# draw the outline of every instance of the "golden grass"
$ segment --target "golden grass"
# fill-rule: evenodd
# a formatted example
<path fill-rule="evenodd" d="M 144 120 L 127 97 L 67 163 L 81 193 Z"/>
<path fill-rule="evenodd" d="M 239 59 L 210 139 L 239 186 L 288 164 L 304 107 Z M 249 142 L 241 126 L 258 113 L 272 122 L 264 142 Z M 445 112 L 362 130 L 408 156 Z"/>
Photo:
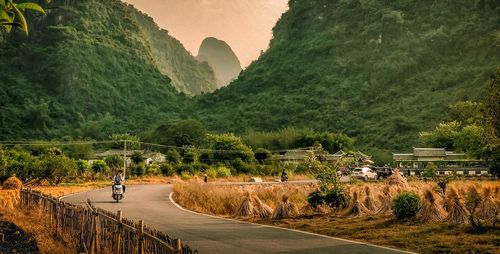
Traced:
<path fill-rule="evenodd" d="M 28 213 L 17 209 L 19 202 L 19 191 L 15 190 L 0 190 L 0 219 L 9 221 L 15 224 L 26 232 L 33 235 L 35 238 L 40 251 L 43 254 L 67 254 L 76 252 L 76 241 L 68 237 L 60 235 L 56 237 L 53 230 L 50 225 L 48 218 L 39 212 L 35 211 Z"/>
<path fill-rule="evenodd" d="M 244 193 L 250 192 L 261 200 L 273 210 L 277 208 L 283 195 L 288 195 L 292 203 L 296 204 L 300 211 L 300 215 L 290 218 L 283 218 L 279 220 L 273 220 L 256 216 L 239 219 L 265 224 L 269 224 L 308 231 L 333 236 L 364 241 L 376 244 L 395 247 L 425 253 L 498 253 L 499 237 L 500 231 L 498 227 L 490 230 L 483 234 L 477 234 L 467 233 L 470 226 L 464 223 L 454 225 L 444 221 L 444 208 L 446 199 L 437 191 L 438 187 L 434 182 L 414 181 L 409 181 L 407 187 L 400 184 L 389 185 L 383 182 L 369 183 L 358 183 L 345 186 L 351 197 L 351 204 L 348 209 L 336 213 L 331 210 L 327 213 L 320 213 L 307 206 L 307 195 L 318 187 L 314 184 L 306 185 L 281 184 L 271 185 L 255 185 L 235 186 L 177 182 L 174 186 L 174 198 L 180 205 L 198 212 L 233 217 L 236 211 L 244 200 Z M 424 204 L 424 210 L 419 215 L 419 219 L 402 222 L 395 221 L 390 212 L 391 198 L 403 191 L 411 191 L 420 195 Z M 472 187 L 476 188 L 480 193 L 488 193 L 488 208 L 491 212 L 493 206 L 500 203 L 499 191 L 500 181 L 469 181 L 463 180 L 451 182 L 447 188 L 447 192 L 454 196 L 454 202 L 465 202 L 468 190 Z M 367 197 L 374 207 L 383 210 L 383 213 L 371 213 L 364 206 Z M 498 216 L 498 204 L 494 215 Z M 457 208 L 452 204 L 451 211 Z M 459 190 L 454 193 L 453 189 Z M 437 209 L 439 214 L 435 214 Z"/>
<path fill-rule="evenodd" d="M 195 211 L 205 213 L 219 215 L 230 216 L 234 215 L 244 200 L 246 192 L 250 192 L 258 197 L 262 202 L 273 210 L 280 204 L 283 195 L 287 194 L 290 201 L 300 207 L 307 205 L 307 194 L 315 189 L 315 185 L 299 185 L 285 184 L 263 185 L 250 185 L 238 186 L 216 185 L 205 184 L 176 182 L 174 185 L 174 196 L 176 201 L 181 205 L 189 208 Z"/>

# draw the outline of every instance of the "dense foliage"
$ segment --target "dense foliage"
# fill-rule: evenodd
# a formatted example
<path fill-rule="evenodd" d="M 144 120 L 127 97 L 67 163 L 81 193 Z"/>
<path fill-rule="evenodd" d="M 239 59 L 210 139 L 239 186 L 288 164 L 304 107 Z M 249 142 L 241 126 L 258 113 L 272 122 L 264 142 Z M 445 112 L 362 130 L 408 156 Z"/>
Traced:
<path fill-rule="evenodd" d="M 29 37 L 20 31 L 0 32 L 0 139 L 5 140 L 61 137 L 66 135 L 107 139 L 111 133 L 138 132 L 148 130 L 159 124 L 162 119 L 177 118 L 185 113 L 187 97 L 177 92 L 174 86 L 187 93 L 198 93 L 212 90 L 216 87 L 212 71 L 206 64 L 200 63 L 184 49 L 179 42 L 157 27 L 153 20 L 118 0 L 78 1 L 56 0 L 45 6 L 48 15 L 27 15 L 30 31 Z"/>
<path fill-rule="evenodd" d="M 408 150 L 418 142 L 418 132 L 432 128 L 444 117 L 447 107 L 459 100 L 474 100 L 484 94 L 488 76 L 500 62 L 498 27 L 500 21 L 499 2 L 490 0 L 476 1 L 463 0 L 455 1 L 379 1 L 361 0 L 347 1 L 313 0 L 309 1 L 291 0 L 289 9 L 275 27 L 270 47 L 261 57 L 247 68 L 232 84 L 209 95 L 198 97 L 197 116 L 205 122 L 210 129 L 240 133 L 249 128 L 256 130 L 276 130 L 287 126 L 304 127 L 345 133 L 355 139 L 359 148 L 373 147 L 401 151 Z"/>

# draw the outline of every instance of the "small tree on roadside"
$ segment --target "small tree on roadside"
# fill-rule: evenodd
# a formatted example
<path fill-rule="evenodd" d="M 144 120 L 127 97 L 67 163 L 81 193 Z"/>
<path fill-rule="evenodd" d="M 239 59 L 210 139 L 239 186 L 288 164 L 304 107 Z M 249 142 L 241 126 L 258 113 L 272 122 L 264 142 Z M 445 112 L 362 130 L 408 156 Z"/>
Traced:
<path fill-rule="evenodd" d="M 93 162 L 91 167 L 94 174 L 103 173 L 107 172 L 108 171 L 108 167 L 105 161 L 99 160 L 97 160 Z"/>
<path fill-rule="evenodd" d="M 136 151 L 137 152 L 135 152 L 131 155 L 131 159 L 134 164 L 136 165 L 142 162 L 143 160 L 142 155 L 141 153 Z"/>
<path fill-rule="evenodd" d="M 469 212 L 469 221 L 472 227 L 475 232 L 480 232 L 484 230 L 480 220 L 476 215 L 476 211 L 477 209 L 481 204 L 483 200 L 482 199 L 476 188 L 472 187 L 469 191 L 467 195 L 466 202 L 466 207 Z"/>
<path fill-rule="evenodd" d="M 113 170 L 113 171 L 118 169 L 119 167 L 120 169 L 123 165 L 123 161 L 122 157 L 121 157 L 117 155 L 112 155 L 105 158 L 105 161 L 109 168 Z"/>
<path fill-rule="evenodd" d="M 271 159 L 272 157 L 272 155 L 270 151 L 266 149 L 262 148 L 259 148 L 254 151 L 254 156 L 256 160 L 260 163 L 263 163 Z"/>
<path fill-rule="evenodd" d="M 181 157 L 178 151 L 173 149 L 171 150 L 169 150 L 166 154 L 166 160 L 172 164 L 179 164 L 181 161 Z"/>

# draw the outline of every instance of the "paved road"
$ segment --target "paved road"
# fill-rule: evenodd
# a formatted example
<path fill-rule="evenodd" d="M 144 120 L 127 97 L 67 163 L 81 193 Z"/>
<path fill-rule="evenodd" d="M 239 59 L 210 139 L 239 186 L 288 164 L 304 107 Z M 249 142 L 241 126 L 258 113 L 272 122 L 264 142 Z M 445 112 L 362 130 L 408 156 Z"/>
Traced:
<path fill-rule="evenodd" d="M 396 250 L 370 245 L 295 231 L 266 226 L 246 223 L 203 215 L 180 209 L 169 200 L 169 195 L 172 191 L 172 185 L 128 185 L 127 190 L 127 196 L 119 203 L 115 203 L 111 197 L 111 187 L 103 189 L 72 195 L 62 199 L 74 203 L 84 203 L 89 197 L 96 206 L 112 211 L 122 210 L 123 216 L 133 219 L 143 219 L 145 223 L 167 233 L 174 238 L 180 238 L 193 248 L 198 249 L 201 254 L 211 253 L 230 254 L 265 253 L 366 253 L 370 254 L 387 253 L 405 253 Z"/>

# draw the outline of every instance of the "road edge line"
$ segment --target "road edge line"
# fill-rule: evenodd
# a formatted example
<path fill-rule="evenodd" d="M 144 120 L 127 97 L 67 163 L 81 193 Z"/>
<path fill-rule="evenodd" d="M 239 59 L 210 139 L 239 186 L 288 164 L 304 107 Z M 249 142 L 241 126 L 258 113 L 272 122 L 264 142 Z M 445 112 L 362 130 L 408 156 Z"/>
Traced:
<path fill-rule="evenodd" d="M 171 203 L 179 209 L 183 211 L 214 218 L 232 221 L 244 224 L 249 224 L 264 227 L 272 228 L 300 233 L 317 236 L 330 239 L 341 241 L 358 244 L 374 247 L 381 248 L 393 251 L 397 251 L 403 253 L 414 254 L 418 254 L 415 252 L 407 251 L 384 246 L 377 245 L 369 243 L 360 242 L 358 241 L 329 236 L 316 233 L 310 232 L 294 229 L 280 227 L 276 226 L 261 224 L 256 223 L 252 222 L 241 221 L 236 219 L 222 217 L 214 215 L 206 214 L 190 210 L 183 207 L 174 201 L 173 196 L 173 190 L 169 195 L 169 199 Z"/>

